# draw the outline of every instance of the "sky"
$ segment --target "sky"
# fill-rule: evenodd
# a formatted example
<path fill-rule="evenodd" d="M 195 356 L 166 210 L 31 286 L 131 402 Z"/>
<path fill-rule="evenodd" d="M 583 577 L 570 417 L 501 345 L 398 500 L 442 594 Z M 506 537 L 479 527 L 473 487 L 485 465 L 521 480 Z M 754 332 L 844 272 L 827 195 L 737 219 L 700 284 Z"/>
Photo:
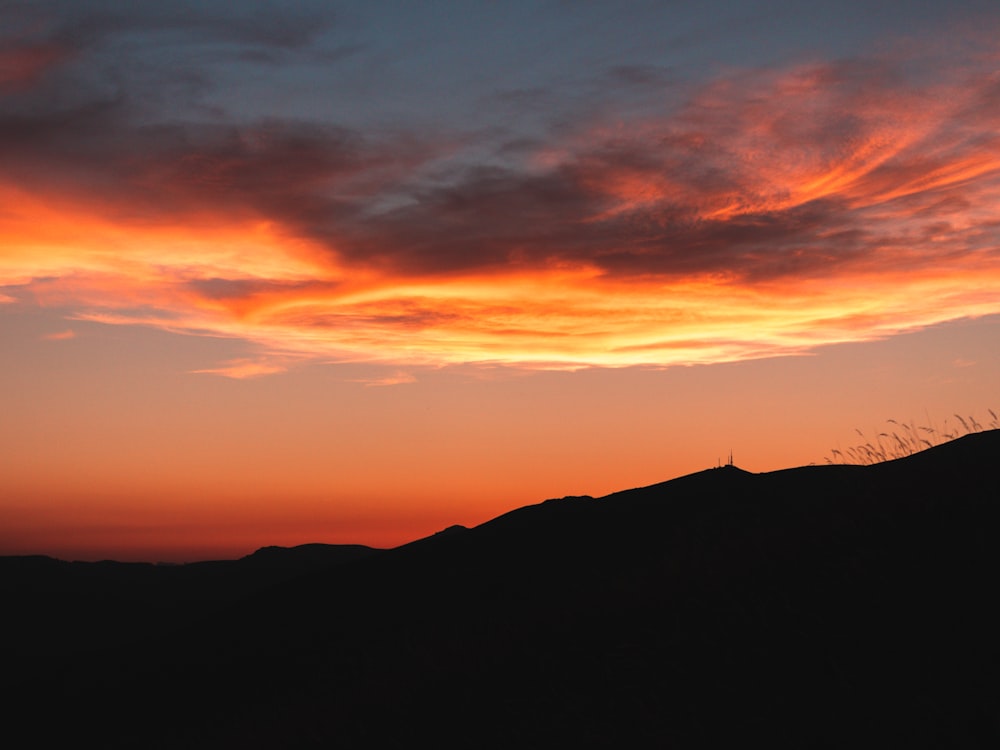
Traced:
<path fill-rule="evenodd" d="M 0 554 L 47 554 L 66 559 L 178 561 L 238 557 L 261 546 L 324 542 L 395 546 L 455 524 L 475 525 L 516 507 L 567 494 L 601 495 L 709 468 L 729 457 L 751 472 L 822 462 L 903 420 L 934 439 L 972 417 L 986 426 L 1000 406 L 1000 9 L 996 1 L 532 2 L 54 2 L 0 3 Z"/>

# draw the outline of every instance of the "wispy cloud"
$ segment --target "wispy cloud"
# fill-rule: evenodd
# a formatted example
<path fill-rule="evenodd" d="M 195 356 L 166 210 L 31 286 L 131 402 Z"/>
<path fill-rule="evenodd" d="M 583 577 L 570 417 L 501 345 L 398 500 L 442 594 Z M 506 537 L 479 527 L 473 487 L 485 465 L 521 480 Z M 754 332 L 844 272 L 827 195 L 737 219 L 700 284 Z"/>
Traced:
<path fill-rule="evenodd" d="M 363 383 L 367 387 L 382 387 L 413 383 L 418 381 L 413 374 L 400 370 L 388 375 L 381 377 L 364 380 L 359 380 L 355 382 Z"/>
<path fill-rule="evenodd" d="M 71 328 L 63 331 L 46 334 L 42 336 L 43 339 L 49 341 L 60 341 L 72 339 L 76 337 L 76 333 Z"/>
<path fill-rule="evenodd" d="M 209 374 L 218 375 L 234 379 L 246 379 L 275 374 L 286 371 L 287 367 L 273 362 L 249 359 L 235 359 L 227 361 L 218 367 L 190 371 L 195 374 Z"/>
<path fill-rule="evenodd" d="M 956 318 L 1000 312 L 1000 88 L 995 57 L 974 50 L 932 70 L 909 52 L 895 50 L 877 57 L 727 72 L 697 88 L 673 111 L 653 117 L 583 122 L 520 148 L 516 159 L 475 159 L 476 140 L 421 132 L 364 133 L 332 123 L 298 120 L 145 123 L 126 96 L 103 95 L 46 105 L 23 90 L 37 74 L 11 74 L 21 88 L 0 121 L 0 229 L 7 247 L 0 261 L 0 284 L 27 284 L 40 303 L 70 308 L 81 319 L 243 339 L 258 345 L 265 359 L 235 361 L 199 372 L 243 378 L 283 371 L 282 356 L 411 365 L 474 362 L 556 367 L 690 364 L 799 353 L 827 343 L 872 339 Z M 657 71 L 620 70 L 617 77 L 655 86 Z M 279 45 L 247 27 L 240 39 Z M 290 32 L 288 45 L 308 43 Z"/>

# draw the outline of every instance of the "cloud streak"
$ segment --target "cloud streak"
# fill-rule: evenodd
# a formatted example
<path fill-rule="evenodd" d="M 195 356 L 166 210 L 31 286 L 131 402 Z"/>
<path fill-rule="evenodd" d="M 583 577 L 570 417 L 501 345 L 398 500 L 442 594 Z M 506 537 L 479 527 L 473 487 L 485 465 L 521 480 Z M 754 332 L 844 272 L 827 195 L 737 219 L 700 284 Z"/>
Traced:
<path fill-rule="evenodd" d="M 63 307 L 76 319 L 242 339 L 257 345 L 262 357 L 198 371 L 240 378 L 282 371 L 281 357 L 434 365 L 475 362 L 557 367 L 693 364 L 804 352 L 822 344 L 876 338 L 948 320 L 1000 312 L 1000 106 L 996 60 L 977 52 L 932 73 L 914 56 L 897 52 L 876 58 L 727 72 L 695 88 L 681 106 L 654 117 L 594 121 L 523 143 L 516 156 L 484 158 L 475 134 L 353 129 L 335 123 L 294 119 L 149 122 L 140 117 L 128 92 L 42 106 L 32 90 L 70 85 L 44 72 L 64 59 L 60 55 L 0 59 L 0 94 L 12 105 L 0 119 L 0 228 L 7 246 L 0 258 L 0 285 L 24 287 L 42 304 Z M 307 44 L 309 35 L 262 36 L 248 26 L 239 39 L 277 48 Z M 214 25 L 201 25 L 198 34 L 216 34 Z"/>
<path fill-rule="evenodd" d="M 76 334 L 71 328 L 63 331 L 46 334 L 42 336 L 43 340 L 52 341 L 63 341 L 72 339 L 76 337 Z"/>
<path fill-rule="evenodd" d="M 286 371 L 288 368 L 279 363 L 241 358 L 227 361 L 218 367 L 194 370 L 192 374 L 212 374 L 240 380 L 270 375 Z"/>

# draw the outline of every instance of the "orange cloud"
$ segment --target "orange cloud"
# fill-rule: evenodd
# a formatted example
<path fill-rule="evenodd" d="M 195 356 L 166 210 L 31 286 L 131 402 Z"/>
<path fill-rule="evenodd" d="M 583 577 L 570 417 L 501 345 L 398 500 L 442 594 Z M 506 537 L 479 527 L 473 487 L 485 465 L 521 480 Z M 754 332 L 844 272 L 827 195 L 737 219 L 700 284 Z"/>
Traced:
<path fill-rule="evenodd" d="M 410 373 L 402 371 L 398 371 L 381 378 L 357 381 L 355 382 L 361 382 L 367 387 L 379 387 L 406 384 L 417 382 L 417 378 Z"/>
<path fill-rule="evenodd" d="M 245 379 L 274 374 L 286 371 L 287 367 L 273 362 L 245 359 L 234 359 L 224 363 L 219 367 L 191 371 L 196 374 L 214 374 L 236 379 Z"/>
<path fill-rule="evenodd" d="M 432 158 L 424 146 L 369 143 L 355 133 L 278 122 L 234 134 L 208 128 L 150 138 L 113 110 L 78 113 L 88 150 L 55 179 L 42 167 L 48 149 L 30 128 L 18 126 L 16 163 L 32 179 L 0 181 L 1 285 L 26 287 L 41 304 L 66 308 L 71 318 L 246 340 L 258 346 L 261 356 L 197 371 L 239 378 L 282 372 L 292 360 L 373 361 L 403 366 L 480 362 L 546 368 L 707 363 L 806 352 L 819 345 L 877 338 L 945 321 L 1000 312 L 1000 121 L 995 74 L 972 66 L 910 76 L 905 59 L 732 73 L 705 86 L 668 118 L 587 129 L 577 140 L 547 144 L 527 167 L 464 167 L 435 182 L 421 182 L 418 167 Z M 122 135 L 109 140 L 93 118 Z M 406 374 L 379 383 L 410 382 Z"/>
<path fill-rule="evenodd" d="M 76 337 L 75 333 L 71 328 L 63 331 L 47 334 L 42 337 L 44 340 L 53 341 L 59 341 L 72 339 Z"/>

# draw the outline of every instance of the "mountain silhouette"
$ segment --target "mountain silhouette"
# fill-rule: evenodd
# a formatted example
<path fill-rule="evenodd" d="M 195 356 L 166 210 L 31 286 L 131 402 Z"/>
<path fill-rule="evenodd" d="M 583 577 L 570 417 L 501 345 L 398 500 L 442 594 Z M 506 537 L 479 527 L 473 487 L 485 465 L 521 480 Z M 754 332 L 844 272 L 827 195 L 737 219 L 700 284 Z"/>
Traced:
<path fill-rule="evenodd" d="M 44 558 L 0 558 L 0 594 L 5 599 L 3 704 L 30 746 L 93 742 L 103 747 L 391 747 L 429 744 L 470 747 L 726 747 L 751 743 L 783 747 L 1000 747 L 1000 621 L 992 606 L 1000 569 L 999 431 L 988 431 L 876 466 L 814 466 L 754 474 L 730 465 L 603 497 L 567 497 L 520 508 L 474 528 L 454 528 L 391 550 L 319 545 L 261 550 L 241 560 L 180 566 L 62 562 Z"/>

